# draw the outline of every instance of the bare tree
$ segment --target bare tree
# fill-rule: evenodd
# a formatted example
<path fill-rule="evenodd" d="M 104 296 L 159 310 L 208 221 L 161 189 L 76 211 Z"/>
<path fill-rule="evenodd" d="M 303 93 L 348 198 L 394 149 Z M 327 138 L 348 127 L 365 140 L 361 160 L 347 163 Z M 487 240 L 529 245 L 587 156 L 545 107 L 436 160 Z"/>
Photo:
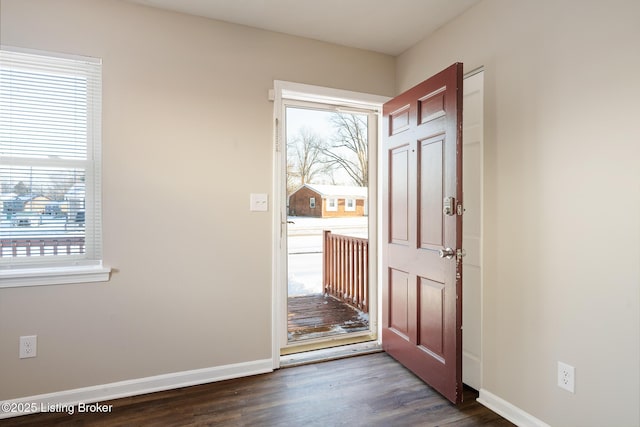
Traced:
<path fill-rule="evenodd" d="M 31 188 L 26 185 L 23 181 L 20 181 L 14 186 L 13 191 L 14 193 L 19 196 L 23 196 L 30 193 L 31 192 Z"/>
<path fill-rule="evenodd" d="M 336 131 L 335 135 L 331 142 L 322 150 L 325 157 L 324 162 L 330 167 L 343 169 L 357 186 L 368 187 L 368 151 L 367 128 L 367 119 L 366 115 L 347 113 L 337 113 L 330 118 Z"/>
<path fill-rule="evenodd" d="M 296 169 L 295 165 L 292 159 L 287 158 L 287 166 L 286 183 L 286 187 L 287 195 L 291 195 L 294 191 L 300 187 L 298 177 L 293 174 Z"/>
<path fill-rule="evenodd" d="M 324 154 L 324 149 L 326 144 L 319 135 L 307 127 L 302 127 L 297 134 L 287 142 L 287 189 L 289 194 L 299 186 L 312 182 L 316 179 L 325 174 L 330 166 L 323 160 Z"/>
<path fill-rule="evenodd" d="M 52 200 L 60 201 L 64 200 L 65 195 L 76 183 L 80 181 L 80 176 L 77 176 L 68 172 L 62 173 L 53 173 L 49 174 L 46 180 L 43 180 L 42 187 L 43 188 L 40 193 L 46 196 Z"/>

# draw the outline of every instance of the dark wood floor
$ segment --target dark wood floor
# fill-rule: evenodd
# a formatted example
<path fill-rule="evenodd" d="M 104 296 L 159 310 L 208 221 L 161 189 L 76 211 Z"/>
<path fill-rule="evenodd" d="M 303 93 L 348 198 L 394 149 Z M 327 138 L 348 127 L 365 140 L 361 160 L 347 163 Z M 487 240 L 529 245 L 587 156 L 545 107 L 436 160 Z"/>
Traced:
<path fill-rule="evenodd" d="M 446 427 L 481 426 L 514 426 L 475 401 L 476 393 L 470 389 L 465 390 L 465 401 L 458 407 L 451 404 L 383 352 L 345 359 L 278 370 L 272 373 L 122 399 L 100 403 L 114 405 L 110 414 L 36 414 L 0 421 L 1 426 L 302 426 L 439 426 Z"/>
<path fill-rule="evenodd" d="M 288 338 L 290 342 L 317 338 L 321 338 L 353 332 L 367 331 L 369 327 L 368 316 L 364 315 L 358 310 L 331 296 L 325 296 L 321 294 L 288 297 Z"/>

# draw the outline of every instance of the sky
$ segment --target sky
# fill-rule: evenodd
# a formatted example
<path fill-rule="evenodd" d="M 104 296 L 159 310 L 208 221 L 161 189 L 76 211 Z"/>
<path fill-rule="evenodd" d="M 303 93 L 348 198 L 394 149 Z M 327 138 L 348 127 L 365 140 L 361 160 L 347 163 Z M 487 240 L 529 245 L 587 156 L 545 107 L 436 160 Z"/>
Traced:
<path fill-rule="evenodd" d="M 288 106 L 286 109 L 286 130 L 287 140 L 298 134 L 299 130 L 304 127 L 309 128 L 323 138 L 330 139 L 335 131 L 330 119 L 335 112 L 334 111 L 297 107 L 292 107 Z M 336 170 L 333 175 L 336 183 L 346 185 L 355 185 L 345 172 L 341 170 Z M 318 183 L 331 183 L 327 181 Z"/>
<path fill-rule="evenodd" d="M 287 107 L 286 114 L 286 125 L 287 135 L 295 135 L 301 128 L 305 126 L 310 128 L 322 136 L 327 137 L 331 136 L 332 130 L 330 118 L 334 111 L 313 110 L 311 109 L 302 108 Z"/>

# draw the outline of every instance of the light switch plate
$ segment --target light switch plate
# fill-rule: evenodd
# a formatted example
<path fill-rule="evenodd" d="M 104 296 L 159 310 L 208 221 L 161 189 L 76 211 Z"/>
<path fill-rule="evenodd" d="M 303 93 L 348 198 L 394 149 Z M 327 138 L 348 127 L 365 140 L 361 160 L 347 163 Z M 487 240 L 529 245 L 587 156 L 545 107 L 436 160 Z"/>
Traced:
<path fill-rule="evenodd" d="M 265 193 L 251 193 L 250 196 L 250 211 L 268 211 L 268 195 Z"/>

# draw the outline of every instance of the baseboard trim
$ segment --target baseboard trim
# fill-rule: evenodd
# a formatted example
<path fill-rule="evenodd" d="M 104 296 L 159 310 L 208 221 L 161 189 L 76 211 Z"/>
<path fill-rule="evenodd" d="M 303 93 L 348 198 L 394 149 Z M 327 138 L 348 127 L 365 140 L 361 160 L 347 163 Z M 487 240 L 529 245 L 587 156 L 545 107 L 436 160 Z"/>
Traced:
<path fill-rule="evenodd" d="M 272 358 L 254 361 L 160 375 L 93 386 L 8 400 L 0 401 L 0 407 L 5 408 L 13 406 L 20 408 L 28 405 L 29 412 L 10 412 L 0 411 L 0 419 L 9 418 L 36 412 L 40 412 L 40 408 L 46 408 L 50 405 L 59 405 L 63 407 L 75 406 L 81 403 L 92 403 L 101 402 L 138 395 L 236 378 L 266 373 L 274 371 Z"/>
<path fill-rule="evenodd" d="M 494 412 L 500 415 L 504 418 L 521 427 L 550 427 L 549 425 L 505 400 L 490 392 L 485 389 L 480 389 L 477 401 Z"/>
<path fill-rule="evenodd" d="M 482 368 L 480 359 L 476 356 L 468 352 L 463 351 L 463 383 L 477 390 L 481 390 L 481 368 Z"/>

